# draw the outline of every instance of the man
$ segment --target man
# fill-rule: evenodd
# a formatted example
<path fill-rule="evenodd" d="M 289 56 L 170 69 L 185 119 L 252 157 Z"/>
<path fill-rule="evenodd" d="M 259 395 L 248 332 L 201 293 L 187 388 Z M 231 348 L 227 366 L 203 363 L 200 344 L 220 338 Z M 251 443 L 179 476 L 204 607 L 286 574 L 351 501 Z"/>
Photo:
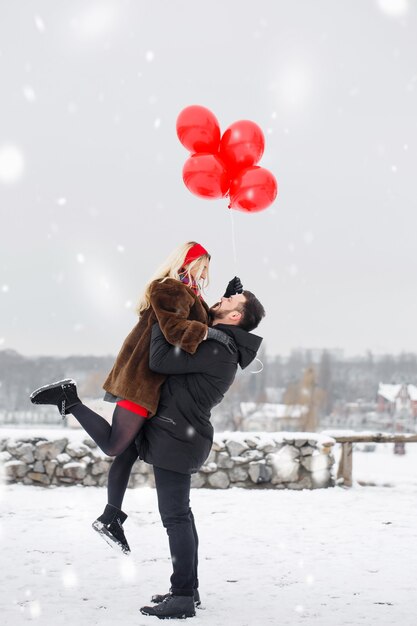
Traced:
<path fill-rule="evenodd" d="M 157 606 L 147 606 L 140 608 L 143 614 L 166 618 L 190 617 L 195 615 L 195 606 L 200 603 L 198 588 L 198 537 L 189 503 L 191 474 L 199 470 L 210 452 L 213 439 L 213 428 L 210 422 L 210 410 L 220 402 L 235 378 L 238 365 L 243 369 L 253 361 L 263 339 L 250 333 L 259 323 L 265 314 L 264 308 L 250 291 L 224 298 L 210 309 L 213 320 L 212 326 L 215 331 L 225 333 L 230 339 L 229 348 L 224 344 L 209 340 L 201 344 L 194 355 L 190 355 L 168 344 L 156 323 L 152 330 L 150 357 L 150 368 L 159 373 L 169 375 L 162 388 L 157 414 L 149 420 L 139 434 L 136 443 L 139 457 L 153 465 L 160 515 L 168 534 L 173 568 L 170 593 L 152 597 Z"/>

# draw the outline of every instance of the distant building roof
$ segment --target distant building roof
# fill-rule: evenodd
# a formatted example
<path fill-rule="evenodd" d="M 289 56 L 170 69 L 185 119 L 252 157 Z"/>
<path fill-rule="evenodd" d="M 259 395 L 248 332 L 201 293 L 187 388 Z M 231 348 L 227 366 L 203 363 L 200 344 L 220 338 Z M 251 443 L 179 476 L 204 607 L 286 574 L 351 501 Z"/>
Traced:
<path fill-rule="evenodd" d="M 410 384 L 405 385 L 401 384 L 388 384 L 380 383 L 378 389 L 378 394 L 387 400 L 391 402 L 395 402 L 399 395 L 402 388 L 406 387 L 407 392 L 410 399 L 417 402 L 417 386 Z"/>
<path fill-rule="evenodd" d="M 301 418 L 308 410 L 307 406 L 299 405 L 292 405 L 273 403 L 265 403 L 243 402 L 240 405 L 241 414 L 244 419 L 248 417 L 255 418 L 259 417 L 268 418 L 276 418 L 280 419 L 291 418 Z"/>

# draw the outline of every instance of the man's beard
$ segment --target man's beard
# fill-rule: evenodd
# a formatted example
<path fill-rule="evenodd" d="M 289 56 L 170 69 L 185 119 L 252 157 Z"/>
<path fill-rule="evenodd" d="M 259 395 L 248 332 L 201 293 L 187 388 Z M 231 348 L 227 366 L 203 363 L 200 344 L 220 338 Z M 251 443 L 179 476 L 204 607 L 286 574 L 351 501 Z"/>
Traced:
<path fill-rule="evenodd" d="M 218 321 L 226 318 L 228 314 L 228 312 L 224 312 L 220 310 L 218 310 L 218 305 L 220 305 L 220 302 L 212 306 L 209 310 L 209 314 L 211 322 Z"/>

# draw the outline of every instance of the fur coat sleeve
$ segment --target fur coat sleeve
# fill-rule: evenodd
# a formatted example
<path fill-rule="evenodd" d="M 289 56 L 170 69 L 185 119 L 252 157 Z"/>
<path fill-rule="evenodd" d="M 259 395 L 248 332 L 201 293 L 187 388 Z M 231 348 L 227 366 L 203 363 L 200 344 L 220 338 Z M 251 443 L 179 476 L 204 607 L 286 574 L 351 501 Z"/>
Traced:
<path fill-rule="evenodd" d="M 156 281 L 151 285 L 150 296 L 150 302 L 160 327 L 168 343 L 179 347 L 190 354 L 194 354 L 198 346 L 203 340 L 207 331 L 207 325 L 200 321 L 189 319 L 191 310 L 196 304 L 196 298 L 190 289 L 180 282 L 172 278 L 162 282 Z"/>

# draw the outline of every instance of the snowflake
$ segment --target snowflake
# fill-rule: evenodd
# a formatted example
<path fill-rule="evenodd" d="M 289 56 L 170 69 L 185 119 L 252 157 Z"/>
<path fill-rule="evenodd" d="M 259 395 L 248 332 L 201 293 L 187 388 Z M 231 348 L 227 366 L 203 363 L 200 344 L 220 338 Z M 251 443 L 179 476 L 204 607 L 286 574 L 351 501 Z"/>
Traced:
<path fill-rule="evenodd" d="M 119 571 L 122 579 L 126 582 L 130 582 L 136 580 L 137 572 L 135 564 L 131 559 L 127 559 L 122 557 L 119 561 Z"/>
<path fill-rule="evenodd" d="M 29 85 L 25 85 L 22 89 L 24 97 L 25 97 L 28 102 L 34 102 L 36 99 L 36 95 L 34 89 Z"/>
<path fill-rule="evenodd" d="M 381 11 L 387 16 L 396 18 L 405 16 L 408 12 L 409 6 L 408 0 L 378 0 L 378 5 Z"/>
<path fill-rule="evenodd" d="M 307 244 L 311 244 L 314 238 L 314 234 L 312 232 L 308 231 L 303 234 L 303 236 L 304 242 Z"/>
<path fill-rule="evenodd" d="M 42 33 L 45 32 L 45 25 L 43 19 L 38 15 L 37 14 L 34 18 L 36 29 L 37 27 L 38 32 Z"/>
<path fill-rule="evenodd" d="M 85 7 L 77 17 L 71 20 L 71 26 L 77 36 L 84 41 L 91 41 L 96 40 L 111 32 L 114 28 L 117 22 L 118 14 L 118 8 L 113 4 L 96 2 L 95 4 Z"/>
<path fill-rule="evenodd" d="M 7 144 L 0 147 L 0 183 L 11 184 L 16 183 L 22 176 L 24 169 L 24 159 L 20 150 L 16 146 Z"/>
<path fill-rule="evenodd" d="M 70 567 L 68 567 L 63 570 L 61 575 L 62 583 L 65 588 L 73 588 L 77 586 L 78 584 L 78 578 L 76 573 L 74 569 Z"/>
<path fill-rule="evenodd" d="M 149 49 L 146 53 L 145 57 L 148 62 L 152 62 L 154 59 L 154 52 L 150 50 Z"/>
<path fill-rule="evenodd" d="M 29 603 L 29 611 L 32 618 L 37 618 L 41 616 L 42 611 L 40 602 L 36 600 Z"/>

